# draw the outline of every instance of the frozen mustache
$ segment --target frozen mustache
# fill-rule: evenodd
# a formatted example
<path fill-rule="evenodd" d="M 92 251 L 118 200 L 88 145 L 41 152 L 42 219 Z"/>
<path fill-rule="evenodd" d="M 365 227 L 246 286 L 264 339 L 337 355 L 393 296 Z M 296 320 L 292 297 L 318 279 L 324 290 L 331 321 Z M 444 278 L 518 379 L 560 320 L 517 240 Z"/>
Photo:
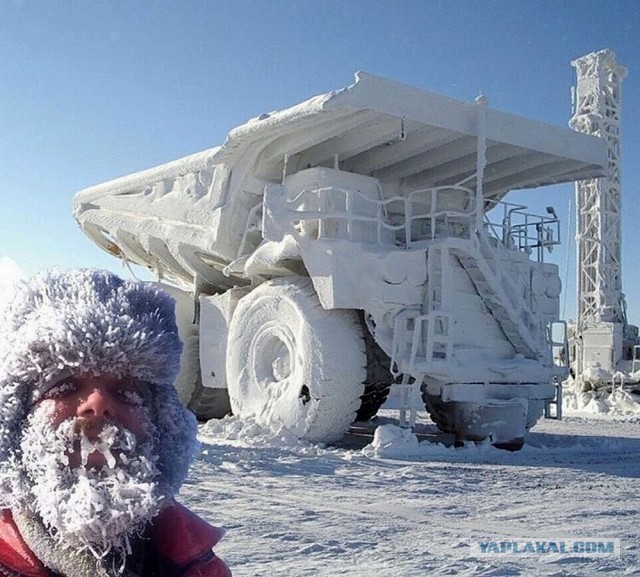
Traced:
<path fill-rule="evenodd" d="M 125 453 L 134 447 L 136 440 L 134 435 L 124 427 L 105 421 L 96 425 L 95 421 L 79 418 L 73 424 L 77 442 L 72 445 L 71 454 L 77 446 L 80 452 L 81 465 L 86 468 L 90 454 L 97 452 L 102 454 L 109 469 L 115 469 L 117 462 L 116 454 L 123 464 L 128 464 L 129 460 Z"/>

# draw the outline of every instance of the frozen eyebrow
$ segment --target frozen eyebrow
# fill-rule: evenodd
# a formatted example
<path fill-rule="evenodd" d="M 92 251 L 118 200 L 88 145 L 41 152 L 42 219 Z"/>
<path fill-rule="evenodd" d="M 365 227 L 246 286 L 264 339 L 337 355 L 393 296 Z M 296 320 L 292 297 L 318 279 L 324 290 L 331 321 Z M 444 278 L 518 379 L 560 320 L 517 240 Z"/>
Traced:
<path fill-rule="evenodd" d="M 124 398 L 126 402 L 136 405 L 149 405 L 151 402 L 151 391 L 148 383 L 136 380 L 132 380 L 121 384 L 117 389 L 117 392 Z"/>
<path fill-rule="evenodd" d="M 139 389 L 122 388 L 117 391 L 125 398 L 125 400 L 129 403 L 136 405 L 141 405 L 145 404 L 145 396 Z"/>
<path fill-rule="evenodd" d="M 56 398 L 62 395 L 75 389 L 76 385 L 71 379 L 66 379 L 51 386 L 44 391 L 39 397 L 41 399 L 49 399 Z"/>

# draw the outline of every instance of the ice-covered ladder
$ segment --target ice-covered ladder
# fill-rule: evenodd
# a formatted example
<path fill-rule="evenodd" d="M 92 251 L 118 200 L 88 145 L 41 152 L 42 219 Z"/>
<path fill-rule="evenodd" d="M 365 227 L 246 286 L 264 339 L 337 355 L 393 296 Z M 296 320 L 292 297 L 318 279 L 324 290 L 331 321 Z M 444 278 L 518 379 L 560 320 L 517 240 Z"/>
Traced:
<path fill-rule="evenodd" d="M 431 247 L 425 254 L 427 261 L 427 290 L 421 312 L 417 309 L 406 309 L 396 316 L 394 327 L 392 367 L 398 374 L 403 373 L 403 390 L 400 411 L 400 425 L 414 427 L 417 410 L 423 407 L 421 396 L 421 387 L 424 374 L 447 376 L 447 364 L 453 356 L 453 344 L 451 332 L 452 322 L 449 314 L 442 310 L 444 292 L 446 288 L 447 261 L 449 257 L 449 250 L 447 246 Z M 407 409 L 410 416 L 407 424 L 406 415 Z"/>
<path fill-rule="evenodd" d="M 545 401 L 544 414 L 545 418 L 558 420 L 562 419 L 562 404 L 563 396 L 562 383 L 564 378 L 569 372 L 569 349 L 567 323 L 564 321 L 555 321 L 548 326 L 549 334 L 548 338 L 551 345 L 552 356 L 558 351 L 557 356 L 554 356 L 553 362 L 558 368 L 558 373 L 554 376 L 553 381 L 555 388 L 555 398 Z M 552 407 L 556 408 L 552 411 Z"/>
<path fill-rule="evenodd" d="M 559 381 L 555 383 L 555 395 L 553 399 L 550 399 L 545 402 L 544 413 L 544 418 L 551 419 L 562 420 L 562 383 Z M 556 407 L 554 411 L 552 411 L 552 407 Z"/>

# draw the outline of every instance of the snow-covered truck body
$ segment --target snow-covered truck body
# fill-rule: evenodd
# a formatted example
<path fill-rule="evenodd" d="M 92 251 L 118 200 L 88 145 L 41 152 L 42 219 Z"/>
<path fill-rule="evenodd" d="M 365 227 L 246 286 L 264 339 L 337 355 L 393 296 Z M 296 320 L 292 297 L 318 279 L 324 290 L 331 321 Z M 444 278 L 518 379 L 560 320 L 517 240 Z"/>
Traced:
<path fill-rule="evenodd" d="M 143 265 L 182 290 L 172 290 L 187 307 L 182 322 L 186 345 L 183 399 L 211 394 L 223 408 L 227 389 L 233 411 L 318 441 L 339 437 L 356 415 L 363 419 L 375 413 L 392 382 L 404 386 L 407 407 L 423 401 L 437 425 L 462 440 L 491 439 L 496 445 L 519 446 L 546 406 L 559 400 L 556 382 L 566 368 L 555 365 L 552 324 L 559 320 L 560 281 L 556 265 L 544 262 L 543 253 L 559 241 L 559 221 L 551 208 L 541 217 L 503 199 L 509 191 L 599 176 L 606 165 L 606 147 L 600 139 L 496 111 L 482 98 L 467 104 L 360 72 L 353 85 L 281 111 L 260 116 L 231 131 L 222 146 L 78 192 L 73 214 L 86 234 L 101 247 L 120 258 Z"/>

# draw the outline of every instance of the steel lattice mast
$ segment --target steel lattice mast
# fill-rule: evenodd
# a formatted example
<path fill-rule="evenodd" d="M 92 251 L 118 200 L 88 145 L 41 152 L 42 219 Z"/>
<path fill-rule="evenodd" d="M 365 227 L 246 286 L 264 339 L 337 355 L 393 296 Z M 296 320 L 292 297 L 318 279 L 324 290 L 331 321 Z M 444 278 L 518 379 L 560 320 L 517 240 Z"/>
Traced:
<path fill-rule="evenodd" d="M 609 162 L 607 176 L 600 178 L 576 182 L 577 230 L 577 287 L 578 293 L 577 330 L 580 337 L 577 355 L 579 373 L 595 362 L 607 370 L 614 370 L 621 357 L 623 334 L 626 322 L 622 290 L 621 267 L 621 195 L 620 172 L 620 135 L 621 82 L 628 71 L 618 63 L 612 50 L 601 50 L 582 57 L 571 63 L 577 71 L 577 88 L 574 95 L 574 112 L 569 125 L 577 131 L 602 137 L 607 142 Z"/>

